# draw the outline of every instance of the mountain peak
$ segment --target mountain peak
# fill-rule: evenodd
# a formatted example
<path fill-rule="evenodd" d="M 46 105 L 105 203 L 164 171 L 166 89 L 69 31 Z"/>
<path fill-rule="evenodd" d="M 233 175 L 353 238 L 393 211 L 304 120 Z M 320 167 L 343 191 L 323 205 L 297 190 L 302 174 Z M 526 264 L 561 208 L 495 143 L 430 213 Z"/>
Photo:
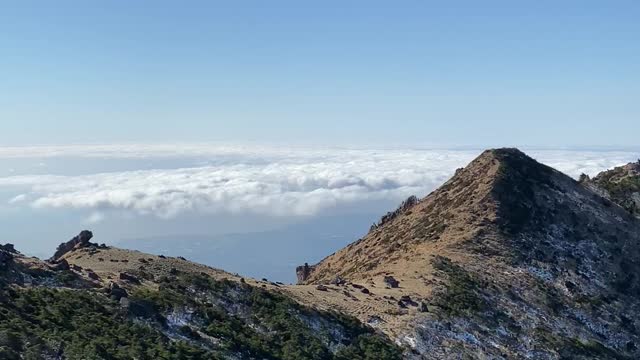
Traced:
<path fill-rule="evenodd" d="M 537 358 L 563 358 L 561 352 L 584 353 L 586 358 L 612 358 L 612 354 L 637 354 L 638 335 L 626 325 L 640 320 L 636 315 L 632 320 L 626 314 L 635 312 L 640 286 L 640 222 L 622 209 L 566 175 L 538 162 L 516 148 L 487 149 L 439 188 L 374 228 L 365 236 L 314 265 L 305 266 L 302 284 L 337 284 L 345 282 L 364 284 L 373 292 L 385 295 L 369 302 L 366 307 L 353 305 L 356 310 L 388 306 L 388 299 L 421 299 L 431 314 L 410 313 L 412 324 L 408 343 L 422 353 L 443 354 L 454 344 L 460 349 L 474 348 L 490 357 Z M 590 302 L 586 300 L 603 296 L 616 301 Z M 476 347 L 486 343 L 499 344 L 495 349 Z M 398 322 L 392 315 L 382 318 L 388 323 Z M 511 329 L 503 333 L 482 329 Z M 401 300 L 399 314 L 406 314 Z M 470 336 L 474 338 L 474 343 L 464 340 Z"/>
<path fill-rule="evenodd" d="M 571 178 L 542 164 L 515 148 L 487 149 L 464 168 L 458 170 L 454 176 L 439 188 L 421 200 L 413 197 L 402 203 L 398 209 L 385 215 L 378 224 L 374 225 L 366 236 L 314 266 L 307 266 L 302 282 L 326 281 L 328 276 L 359 276 L 386 269 L 386 261 L 394 261 L 401 252 L 412 252 L 427 244 L 453 245 L 469 241 L 481 234 L 493 233 L 492 238 L 515 232 L 530 222 L 532 216 L 539 216 L 546 211 L 531 211 L 537 207 L 542 210 L 536 203 L 536 193 L 549 192 L 558 187 L 577 185 Z M 343 257 L 343 261 L 331 261 Z"/>

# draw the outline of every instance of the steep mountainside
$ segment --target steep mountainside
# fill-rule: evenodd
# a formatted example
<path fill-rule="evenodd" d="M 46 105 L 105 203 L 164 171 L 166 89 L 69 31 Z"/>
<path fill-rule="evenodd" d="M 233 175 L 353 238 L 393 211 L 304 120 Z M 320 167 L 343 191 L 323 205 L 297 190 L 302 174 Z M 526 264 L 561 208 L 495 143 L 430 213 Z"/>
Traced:
<path fill-rule="evenodd" d="M 391 299 L 397 300 L 397 312 L 383 311 L 385 315 L 380 321 L 369 321 L 414 349 L 411 356 L 437 359 L 448 358 L 488 358 L 583 359 L 602 358 L 634 359 L 639 357 L 640 295 L 640 222 L 623 209 L 563 174 L 537 162 L 516 149 L 487 150 L 435 192 L 418 201 L 410 201 L 372 228 L 368 235 L 316 264 L 299 267 L 298 274 L 302 284 L 365 284 L 377 294 L 368 301 L 368 306 L 376 308 Z M 372 314 L 353 311 L 355 315 L 363 318 Z M 343 305 L 347 312 L 359 307 Z"/>
<path fill-rule="evenodd" d="M 607 198 L 618 204 L 636 216 L 640 218 L 640 159 L 639 161 L 602 172 L 592 179 L 589 179 L 585 174 L 581 178 L 581 182 L 597 191 Z"/>
<path fill-rule="evenodd" d="M 320 311 L 300 305 L 278 290 L 278 284 L 248 280 L 208 267 L 177 258 L 150 255 L 90 243 L 92 233 L 84 230 L 79 236 L 61 245 L 53 258 L 47 262 L 24 256 L 8 245 L 0 248 L 0 359 L 307 359 L 400 359 L 400 349 L 383 336 L 351 317 L 333 312 Z"/>

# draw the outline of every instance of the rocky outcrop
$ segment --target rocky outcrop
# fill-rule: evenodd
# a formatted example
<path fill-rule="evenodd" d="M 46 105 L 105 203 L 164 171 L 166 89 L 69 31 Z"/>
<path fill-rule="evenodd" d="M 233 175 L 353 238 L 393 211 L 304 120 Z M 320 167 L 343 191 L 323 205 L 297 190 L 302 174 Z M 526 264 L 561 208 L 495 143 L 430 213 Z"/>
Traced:
<path fill-rule="evenodd" d="M 418 204 L 420 200 L 416 196 L 412 195 L 405 200 L 393 211 L 389 212 L 383 216 L 378 222 L 373 224 L 370 228 L 370 233 L 390 222 L 401 215 L 410 213 L 411 209 Z M 306 263 L 304 265 L 296 267 L 297 283 L 300 284 L 304 284 L 308 280 L 315 269 L 315 265 L 310 265 Z M 339 279 L 343 282 L 345 280 L 339 277 L 331 280 L 332 283 Z"/>
<path fill-rule="evenodd" d="M 3 245 L 0 244 L 0 249 L 13 254 L 18 254 L 18 252 L 15 248 L 13 244 L 8 243 Z"/>
<path fill-rule="evenodd" d="M 86 271 L 88 279 L 99 281 L 100 279 L 100 278 L 96 273 L 89 269 L 87 269 Z"/>
<path fill-rule="evenodd" d="M 398 288 L 399 286 L 399 281 L 397 280 L 392 276 L 385 276 L 383 280 L 386 285 L 391 288 Z"/>
<path fill-rule="evenodd" d="M 51 262 L 55 262 L 67 253 L 75 249 L 91 246 L 90 240 L 94 237 L 92 232 L 87 230 L 83 230 L 76 236 L 70 240 L 66 242 L 60 244 L 57 248 L 53 256 L 48 260 Z"/>
<path fill-rule="evenodd" d="M 109 294 L 111 298 L 117 301 L 119 301 L 123 298 L 127 298 L 128 294 L 126 290 L 122 288 L 117 284 L 112 282 L 107 289 L 107 293 Z"/>
<path fill-rule="evenodd" d="M 70 270 L 70 266 L 66 259 L 61 259 L 49 264 L 50 268 L 55 271 L 59 271 Z"/>
<path fill-rule="evenodd" d="M 119 274 L 119 279 L 123 281 L 125 281 L 136 284 L 140 284 L 140 280 L 134 275 L 127 273 L 124 272 Z"/>
<path fill-rule="evenodd" d="M 0 270 L 6 269 L 11 261 L 12 261 L 14 257 L 12 253 L 5 250 L 0 250 Z"/>
<path fill-rule="evenodd" d="M 401 203 L 397 209 L 386 214 L 376 223 L 371 226 L 370 231 L 372 231 L 388 223 L 399 216 L 401 214 L 405 213 L 415 206 L 419 201 L 419 200 L 416 196 L 412 195 Z"/>
<path fill-rule="evenodd" d="M 303 283 L 308 279 L 312 272 L 315 266 L 311 266 L 307 263 L 304 264 L 304 265 L 296 267 L 296 272 L 298 283 L 298 284 L 302 284 Z"/>
<path fill-rule="evenodd" d="M 599 173 L 598 175 L 591 179 L 587 176 L 581 176 L 579 182 L 585 186 L 595 191 L 602 196 L 621 206 L 635 216 L 640 218 L 640 159 L 636 162 L 632 163 Z"/>

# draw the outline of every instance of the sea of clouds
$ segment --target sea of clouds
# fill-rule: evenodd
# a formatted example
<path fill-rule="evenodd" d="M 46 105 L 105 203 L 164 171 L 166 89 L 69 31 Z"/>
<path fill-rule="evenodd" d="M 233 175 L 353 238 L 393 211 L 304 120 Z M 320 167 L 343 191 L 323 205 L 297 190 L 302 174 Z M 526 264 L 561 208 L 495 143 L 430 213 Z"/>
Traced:
<path fill-rule="evenodd" d="M 0 177 L 0 194 L 8 194 L 4 206 L 41 209 L 81 209 L 90 212 L 88 222 L 100 222 L 105 212 L 120 211 L 170 218 L 185 212 L 195 212 L 240 214 L 247 213 L 275 216 L 308 215 L 362 201 L 381 200 L 399 201 L 413 194 L 424 196 L 448 179 L 456 169 L 465 165 L 478 155 L 482 150 L 420 149 L 309 148 L 293 147 L 221 145 L 216 144 L 100 145 L 13 147 L 0 147 L 0 161 L 15 163 L 30 161 L 39 164 L 38 171 L 23 170 Z M 582 173 L 593 175 L 602 170 L 637 160 L 640 154 L 633 151 L 546 150 L 526 151 L 535 158 L 575 178 Z M 93 172 L 70 175 L 58 169 L 47 174 L 47 164 L 65 164 L 79 159 L 92 164 Z M 111 162 L 115 160 L 128 160 L 127 167 L 102 169 L 95 164 Z M 139 169 L 132 169 L 131 160 L 140 165 Z"/>

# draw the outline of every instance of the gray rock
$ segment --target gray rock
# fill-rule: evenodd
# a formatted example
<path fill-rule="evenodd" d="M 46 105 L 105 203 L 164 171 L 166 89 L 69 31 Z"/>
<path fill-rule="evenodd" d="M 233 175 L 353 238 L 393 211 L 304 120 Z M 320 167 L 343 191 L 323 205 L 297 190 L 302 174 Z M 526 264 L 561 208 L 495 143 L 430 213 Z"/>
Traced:
<path fill-rule="evenodd" d="M 50 265 L 50 268 L 55 271 L 60 271 L 69 270 L 70 268 L 70 266 L 66 259 L 61 259 Z"/>
<path fill-rule="evenodd" d="M 0 245 L 0 250 L 3 250 L 10 253 L 17 254 L 18 252 L 15 248 L 13 244 L 9 243 L 2 245 Z"/>
<path fill-rule="evenodd" d="M 421 312 L 429 312 L 429 310 L 427 304 L 424 302 L 420 302 L 420 305 L 418 310 Z"/>
<path fill-rule="evenodd" d="M 93 236 L 92 232 L 87 230 L 83 230 L 76 236 L 70 240 L 66 242 L 60 244 L 57 248 L 55 253 L 50 259 L 50 261 L 56 261 L 65 254 L 77 248 L 87 247 L 91 244 L 90 241 Z"/>
<path fill-rule="evenodd" d="M 393 288 L 398 288 L 399 286 L 399 281 L 397 280 L 392 276 L 385 276 L 384 278 L 384 282 L 388 287 Z"/>
<path fill-rule="evenodd" d="M 299 284 L 301 284 L 307 280 L 310 276 L 313 270 L 314 270 L 314 266 L 310 266 L 307 262 L 304 265 L 296 267 L 296 272 L 298 283 Z"/>
<path fill-rule="evenodd" d="M 119 274 L 119 279 L 125 281 L 137 284 L 141 283 L 140 282 L 140 281 L 136 276 L 124 272 Z"/>
<path fill-rule="evenodd" d="M 95 280 L 100 280 L 100 277 L 94 272 L 90 270 L 87 270 L 87 275 L 90 279 Z"/>
<path fill-rule="evenodd" d="M 117 301 L 119 301 L 123 298 L 127 298 L 128 294 L 126 290 L 120 287 L 116 284 L 112 283 L 109 290 L 109 294 L 111 298 Z"/>

